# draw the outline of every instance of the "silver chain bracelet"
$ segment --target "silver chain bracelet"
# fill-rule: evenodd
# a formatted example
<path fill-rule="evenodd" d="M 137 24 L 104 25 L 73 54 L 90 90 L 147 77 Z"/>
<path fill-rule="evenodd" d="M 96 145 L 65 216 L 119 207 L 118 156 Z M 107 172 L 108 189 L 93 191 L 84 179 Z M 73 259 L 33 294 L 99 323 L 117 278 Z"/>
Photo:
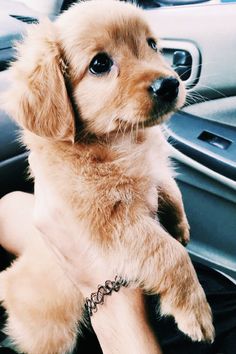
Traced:
<path fill-rule="evenodd" d="M 94 314 L 93 313 L 97 312 L 97 305 L 99 304 L 103 304 L 104 302 L 104 297 L 107 295 L 111 295 L 112 291 L 118 292 L 122 286 L 127 287 L 128 286 L 128 282 L 121 277 L 120 276 L 116 276 L 114 281 L 108 280 L 105 283 L 105 285 L 99 285 L 98 288 L 97 292 L 91 293 L 90 298 L 86 298 L 85 302 L 85 306 L 87 310 L 90 317 Z"/>

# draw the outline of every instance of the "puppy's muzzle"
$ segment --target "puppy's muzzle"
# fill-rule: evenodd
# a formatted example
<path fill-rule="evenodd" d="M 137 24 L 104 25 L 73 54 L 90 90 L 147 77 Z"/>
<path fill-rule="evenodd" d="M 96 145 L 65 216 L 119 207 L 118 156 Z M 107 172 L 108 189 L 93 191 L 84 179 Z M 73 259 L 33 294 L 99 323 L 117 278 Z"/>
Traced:
<path fill-rule="evenodd" d="M 172 77 L 168 77 L 166 78 L 161 78 L 154 80 L 150 86 L 149 86 L 148 90 L 150 94 L 155 100 L 157 99 L 166 102 L 170 103 L 176 99 L 178 95 L 179 91 L 179 82 L 176 78 Z"/>

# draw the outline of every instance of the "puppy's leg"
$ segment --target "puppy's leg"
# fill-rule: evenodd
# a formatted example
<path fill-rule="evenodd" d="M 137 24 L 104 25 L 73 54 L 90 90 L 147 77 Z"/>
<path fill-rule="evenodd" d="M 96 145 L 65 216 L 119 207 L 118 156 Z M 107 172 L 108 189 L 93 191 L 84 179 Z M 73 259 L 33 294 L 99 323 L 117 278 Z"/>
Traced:
<path fill-rule="evenodd" d="M 161 305 L 161 311 L 163 315 L 173 315 L 180 330 L 189 336 L 195 341 L 202 341 L 200 340 L 212 341 L 214 337 L 214 329 L 212 323 L 212 315 L 203 290 L 198 280 L 190 259 L 187 252 L 184 247 L 167 233 L 153 220 L 146 218 L 135 225 L 129 228 L 129 234 L 126 234 L 126 240 L 132 241 L 127 248 L 127 244 L 123 249 L 123 254 L 124 264 L 120 274 L 124 274 L 127 278 L 133 280 L 147 292 L 155 293 L 160 295 Z M 124 249 L 132 250 L 132 255 Z M 140 247 L 140 238 L 142 243 L 142 247 Z M 124 256 L 126 251 L 127 258 Z"/>
<path fill-rule="evenodd" d="M 76 338 L 77 324 L 82 315 L 83 299 L 75 284 L 73 284 L 64 271 L 64 266 L 51 250 L 50 251 L 32 222 L 33 196 L 25 193 L 17 192 L 8 195 L 0 200 L 0 244 L 9 251 L 20 256 L 6 271 L 0 273 L 0 301 L 7 311 L 8 317 L 8 324 L 6 330 L 12 340 L 22 352 L 29 354 L 64 354 L 73 347 Z"/>
<path fill-rule="evenodd" d="M 186 245 L 189 241 L 189 229 L 190 229 L 184 209 L 181 193 L 177 185 L 177 184 L 173 178 L 168 178 L 160 185 L 158 193 L 158 216 L 161 223 L 170 234 L 184 245 Z"/>
<path fill-rule="evenodd" d="M 77 324 L 82 315 L 83 300 L 80 293 L 65 275 L 58 265 L 48 259 L 40 252 L 33 252 L 30 254 L 25 254 L 15 261 L 12 266 L 0 274 L 0 301 L 7 311 L 8 317 L 7 325 L 5 330 L 13 342 L 20 351 L 28 354 L 64 354 L 73 349 L 75 343 L 77 330 Z"/>

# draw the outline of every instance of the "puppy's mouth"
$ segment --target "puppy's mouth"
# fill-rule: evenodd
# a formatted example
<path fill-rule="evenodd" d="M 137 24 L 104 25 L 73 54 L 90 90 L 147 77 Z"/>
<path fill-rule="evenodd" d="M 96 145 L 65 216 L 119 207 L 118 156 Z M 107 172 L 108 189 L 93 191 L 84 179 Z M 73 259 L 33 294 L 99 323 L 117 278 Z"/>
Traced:
<path fill-rule="evenodd" d="M 167 120 L 172 114 L 178 111 L 179 107 L 177 103 L 178 102 L 174 102 L 170 104 L 158 104 L 154 103 L 153 109 L 151 111 L 147 119 L 146 119 L 141 123 L 142 125 L 142 127 L 150 127 L 155 125 L 160 124 Z"/>

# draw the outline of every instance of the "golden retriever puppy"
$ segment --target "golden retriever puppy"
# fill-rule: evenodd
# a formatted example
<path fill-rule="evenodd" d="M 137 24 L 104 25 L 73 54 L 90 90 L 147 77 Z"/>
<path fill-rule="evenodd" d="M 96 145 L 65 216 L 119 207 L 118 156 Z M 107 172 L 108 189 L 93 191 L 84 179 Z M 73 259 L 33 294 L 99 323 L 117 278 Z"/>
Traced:
<path fill-rule="evenodd" d="M 179 78 L 165 62 L 158 48 L 158 42 L 145 20 L 142 10 L 124 2 L 93 0 L 77 4 L 61 15 L 54 23 L 46 22 L 32 27 L 28 35 L 18 49 L 18 59 L 11 67 L 12 85 L 5 97 L 6 109 L 23 128 L 24 143 L 32 151 L 41 154 L 43 163 L 40 168 L 44 169 L 50 181 L 60 193 L 63 198 L 65 210 L 71 210 L 78 226 L 78 238 L 72 241 L 71 253 L 76 251 L 76 243 L 87 237 L 93 250 L 102 257 L 107 257 L 114 272 L 148 293 L 160 294 L 162 315 L 173 315 L 179 329 L 196 341 L 207 340 L 212 342 L 214 334 L 210 309 L 196 275 L 187 252 L 181 244 L 164 230 L 156 218 L 159 199 L 166 203 L 171 218 L 175 223 L 172 227 L 176 238 L 185 243 L 188 239 L 188 226 L 179 191 L 172 177 L 172 173 L 168 159 L 169 149 L 159 125 L 184 104 L 185 90 Z M 0 298 L 8 314 L 7 331 L 20 350 L 29 354 L 60 354 L 68 352 L 74 345 L 78 323 L 82 318 L 84 300 L 79 290 L 61 269 L 44 243 L 39 241 L 37 245 L 31 244 L 6 272 L 0 274 Z M 73 269 L 69 253 L 67 258 L 62 260 L 73 279 Z"/>

